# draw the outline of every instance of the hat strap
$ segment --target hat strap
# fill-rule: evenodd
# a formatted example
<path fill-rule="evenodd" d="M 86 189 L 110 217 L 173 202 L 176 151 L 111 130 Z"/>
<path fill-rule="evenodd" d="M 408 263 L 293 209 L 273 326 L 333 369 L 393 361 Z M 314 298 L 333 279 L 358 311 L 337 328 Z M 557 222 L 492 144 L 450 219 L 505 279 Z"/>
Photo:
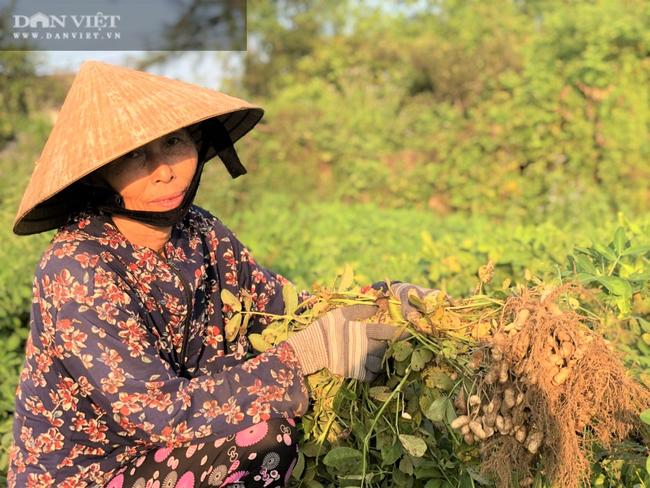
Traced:
<path fill-rule="evenodd" d="M 221 121 L 216 117 L 202 122 L 200 128 L 202 136 L 202 143 L 199 155 L 199 161 L 204 161 L 211 146 L 222 161 L 232 178 L 236 178 L 247 173 L 247 171 L 241 162 L 235 150 L 229 134 L 227 130 Z"/>

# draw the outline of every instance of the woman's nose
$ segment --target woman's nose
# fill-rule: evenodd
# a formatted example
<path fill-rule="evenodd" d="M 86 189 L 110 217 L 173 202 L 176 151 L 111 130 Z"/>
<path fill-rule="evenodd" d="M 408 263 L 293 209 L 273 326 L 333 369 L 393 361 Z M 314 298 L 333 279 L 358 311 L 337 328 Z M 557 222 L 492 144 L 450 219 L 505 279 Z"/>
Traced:
<path fill-rule="evenodd" d="M 168 156 L 164 154 L 158 154 L 151 157 L 150 162 L 152 166 L 151 174 L 155 182 L 165 183 L 169 182 L 175 178 L 172 159 Z"/>

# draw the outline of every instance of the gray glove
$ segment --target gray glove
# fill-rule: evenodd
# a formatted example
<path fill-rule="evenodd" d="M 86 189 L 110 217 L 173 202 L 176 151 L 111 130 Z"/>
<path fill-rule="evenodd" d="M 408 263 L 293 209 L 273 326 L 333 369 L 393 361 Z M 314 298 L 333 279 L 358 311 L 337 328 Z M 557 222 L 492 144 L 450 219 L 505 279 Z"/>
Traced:
<path fill-rule="evenodd" d="M 334 374 L 367 382 L 373 381 L 381 371 L 381 363 L 387 347 L 387 341 L 393 338 L 399 329 L 388 324 L 365 323 L 357 321 L 369 318 L 379 311 L 377 307 L 369 305 L 354 305 L 334 310 L 312 323 L 305 329 L 289 337 L 287 341 L 293 348 L 302 367 L 302 371 L 305 376 L 325 368 Z"/>
<path fill-rule="evenodd" d="M 424 299 L 424 297 L 431 295 L 436 295 L 443 292 L 439 290 L 427 289 L 419 287 L 418 286 L 406 283 L 396 283 L 391 285 L 392 290 L 396 297 L 400 302 L 402 316 L 408 321 L 416 325 L 422 316 L 421 312 L 409 303 L 408 295 L 410 290 L 414 290 L 420 299 Z"/>

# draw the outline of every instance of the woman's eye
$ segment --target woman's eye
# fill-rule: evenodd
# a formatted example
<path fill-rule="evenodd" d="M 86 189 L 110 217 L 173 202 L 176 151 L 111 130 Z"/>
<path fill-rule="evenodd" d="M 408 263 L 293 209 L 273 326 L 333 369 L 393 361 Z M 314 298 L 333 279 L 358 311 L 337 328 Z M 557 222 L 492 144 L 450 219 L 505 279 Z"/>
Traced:
<path fill-rule="evenodd" d="M 139 157 L 140 154 L 136 151 L 131 151 L 124 156 L 125 159 L 134 159 L 138 157 Z"/>
<path fill-rule="evenodd" d="M 167 140 L 167 144 L 170 146 L 172 146 L 177 144 L 182 141 L 181 140 L 179 137 L 171 137 Z"/>

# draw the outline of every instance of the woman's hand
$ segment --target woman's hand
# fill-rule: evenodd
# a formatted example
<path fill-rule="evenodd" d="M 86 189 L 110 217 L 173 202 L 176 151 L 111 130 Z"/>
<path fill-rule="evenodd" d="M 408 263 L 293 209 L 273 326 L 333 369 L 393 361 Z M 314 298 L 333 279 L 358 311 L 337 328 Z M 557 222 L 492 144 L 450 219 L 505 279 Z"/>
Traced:
<path fill-rule="evenodd" d="M 407 283 L 396 283 L 391 285 L 393 293 L 400 302 L 402 316 L 408 321 L 416 325 L 422 316 L 421 312 L 416 308 L 410 304 L 408 296 L 411 290 L 415 290 L 415 292 L 420 299 L 423 299 L 427 296 L 442 293 L 440 290 L 427 289 L 419 287 L 415 285 Z"/>
<path fill-rule="evenodd" d="M 381 371 L 381 363 L 389 341 L 394 338 L 399 329 L 387 324 L 358 322 L 377 313 L 378 308 L 371 305 L 354 305 L 334 310 L 312 323 L 305 329 L 291 336 L 287 341 L 293 348 L 300 363 L 305 376 L 324 368 L 328 369 L 331 373 L 368 382 L 373 381 Z"/>

